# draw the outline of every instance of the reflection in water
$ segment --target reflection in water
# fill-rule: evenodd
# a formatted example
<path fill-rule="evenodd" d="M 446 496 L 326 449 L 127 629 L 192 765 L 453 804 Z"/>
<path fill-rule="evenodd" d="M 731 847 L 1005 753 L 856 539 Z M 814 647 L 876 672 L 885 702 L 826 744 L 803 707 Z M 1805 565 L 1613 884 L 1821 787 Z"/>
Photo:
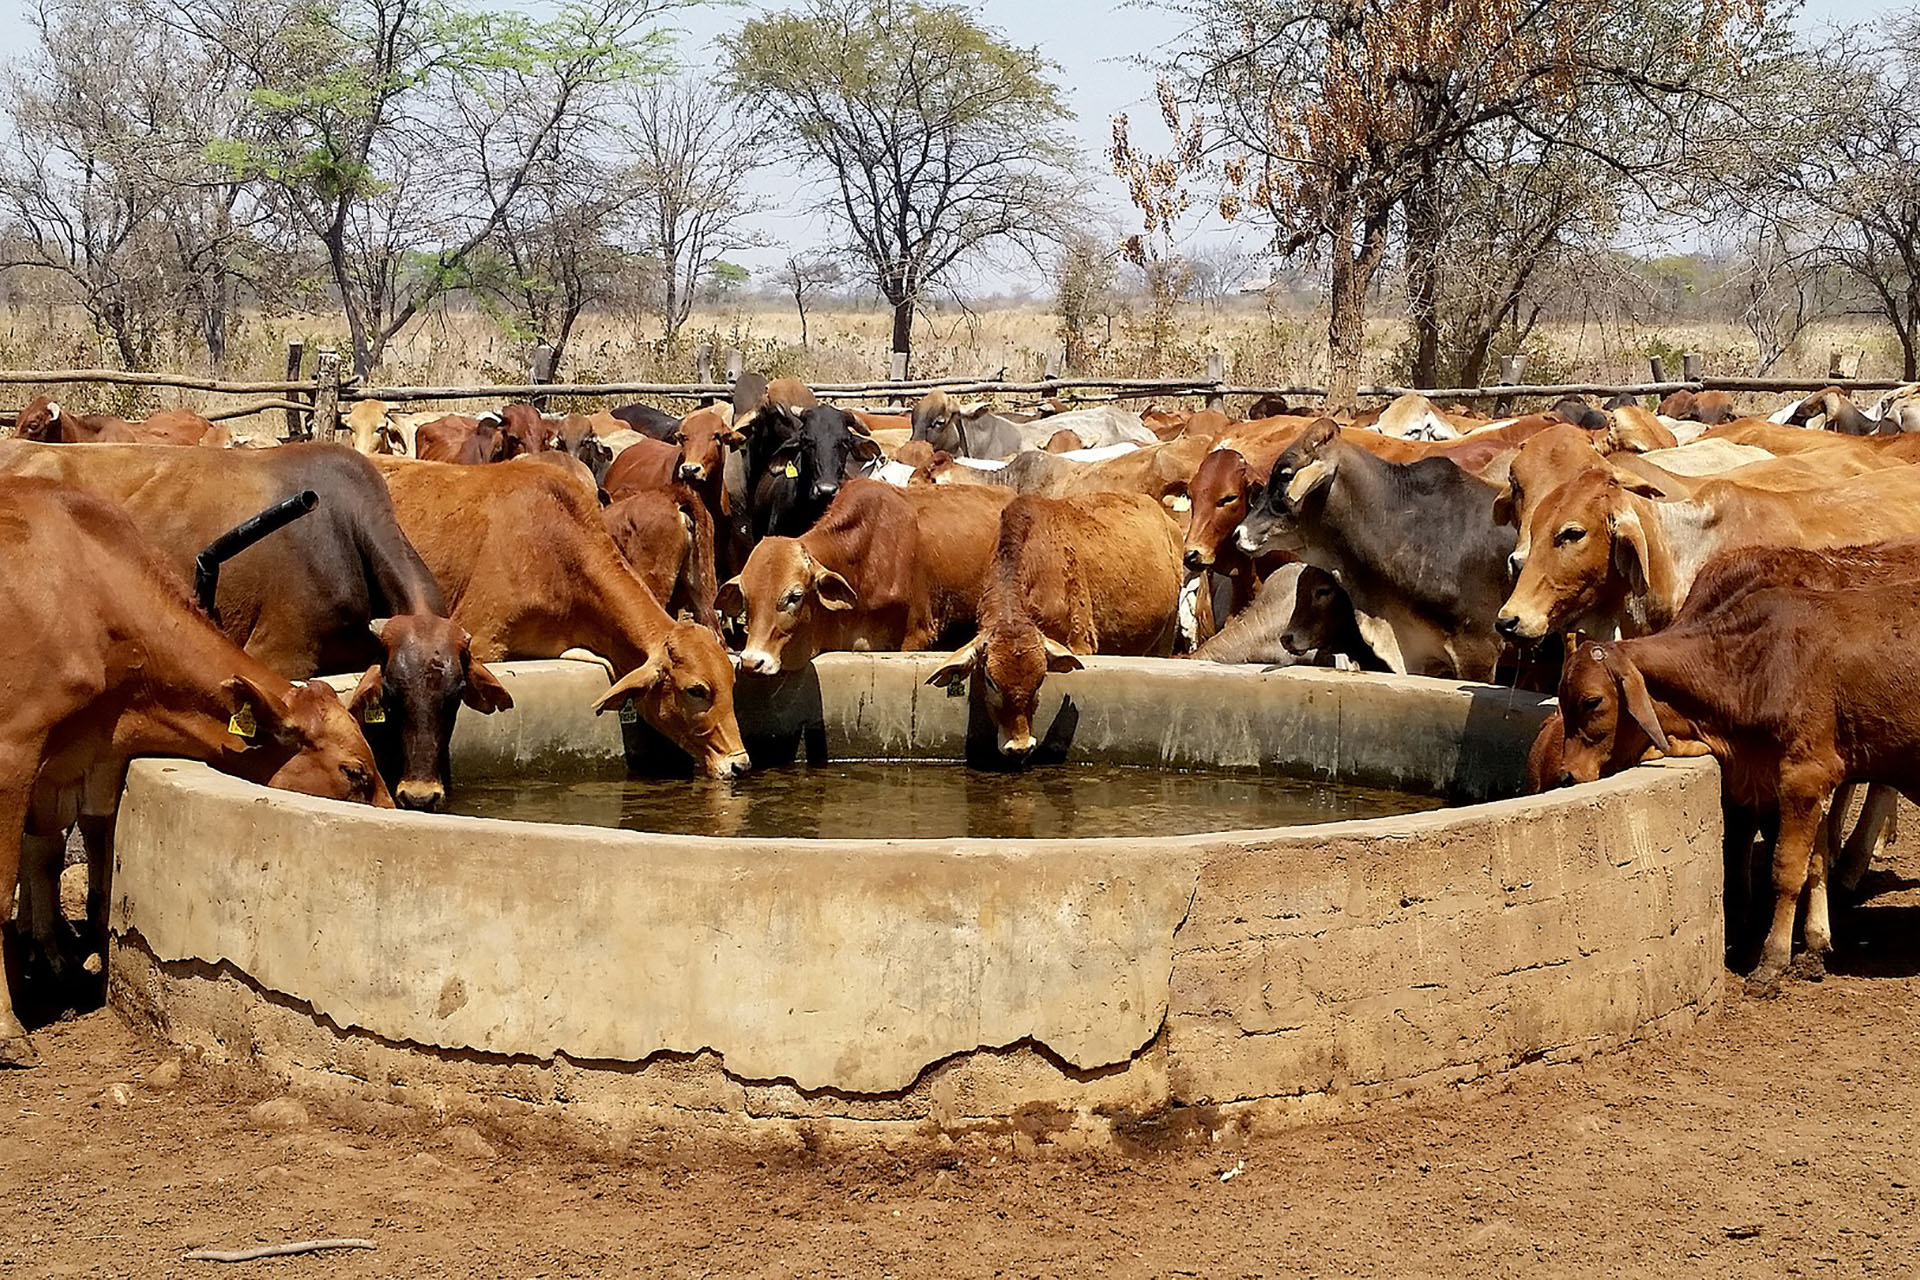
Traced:
<path fill-rule="evenodd" d="M 877 761 L 799 764 L 760 771 L 734 782 L 646 779 L 582 781 L 504 780 L 456 784 L 449 807 L 455 812 L 487 817 L 604 826 L 665 833 L 748 837 L 871 838 L 1152 836 L 1312 823 L 1422 811 L 1441 807 L 1438 798 L 1280 777 L 1090 764 L 1065 764 L 1014 772 L 989 772 L 947 762 Z"/>

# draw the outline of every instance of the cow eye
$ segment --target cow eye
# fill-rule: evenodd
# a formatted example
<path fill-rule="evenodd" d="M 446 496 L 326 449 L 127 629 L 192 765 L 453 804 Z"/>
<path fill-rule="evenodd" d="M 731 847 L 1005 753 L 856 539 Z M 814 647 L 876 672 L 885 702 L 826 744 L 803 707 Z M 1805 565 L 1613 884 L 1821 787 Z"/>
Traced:
<path fill-rule="evenodd" d="M 1571 525 L 1562 529 L 1555 535 L 1554 542 L 1555 546 L 1565 546 L 1582 540 L 1586 535 L 1586 529 L 1576 525 Z"/>
<path fill-rule="evenodd" d="M 1598 711 L 1603 703 L 1600 696 L 1594 695 L 1583 699 L 1581 703 L 1581 711 L 1583 715 L 1590 715 Z"/>
<path fill-rule="evenodd" d="M 1220 498 L 1217 505 L 1221 507 L 1226 507 L 1237 503 L 1239 499 L 1237 495 L 1229 494 Z"/>
<path fill-rule="evenodd" d="M 804 598 L 804 589 L 796 588 L 786 594 L 781 603 L 782 608 L 789 611 L 797 609 Z"/>
<path fill-rule="evenodd" d="M 711 691 L 705 684 L 695 684 L 687 687 L 686 694 L 690 700 L 703 703 L 711 700 Z"/>

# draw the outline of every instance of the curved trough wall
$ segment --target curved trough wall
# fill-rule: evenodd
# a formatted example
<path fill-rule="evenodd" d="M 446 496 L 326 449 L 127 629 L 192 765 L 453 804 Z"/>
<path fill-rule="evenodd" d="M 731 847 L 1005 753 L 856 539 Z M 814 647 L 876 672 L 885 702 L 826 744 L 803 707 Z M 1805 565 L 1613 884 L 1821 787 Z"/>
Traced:
<path fill-rule="evenodd" d="M 1717 998 L 1722 982 L 1718 779 L 1710 761 L 1673 762 L 1553 795 L 1377 820 L 1161 839 L 853 841 L 721 840 L 384 812 L 265 791 L 187 763 L 137 763 L 121 808 L 113 908 L 112 1000 L 211 1063 L 254 1069 L 300 1088 L 623 1140 L 667 1130 L 786 1142 L 1013 1133 L 1018 1141 L 1143 1141 L 1335 1114 L 1360 1103 L 1483 1079 L 1530 1062 L 1570 1060 L 1690 1020 Z M 1516 776 L 1539 700 L 1444 682 L 1317 672 L 1214 671 L 1146 660 L 1099 660 L 1049 688 L 1073 718 L 1072 752 L 1179 761 L 1336 760 L 1341 781 L 1428 781 L 1469 796 Z M 937 658 L 839 656 L 742 707 L 761 743 L 836 755 L 957 754 L 976 709 L 920 684 Z M 507 665 L 515 712 L 462 719 L 455 770 L 523 770 L 565 739 L 580 770 L 617 760 L 619 723 L 583 714 L 606 676 L 576 663 Z"/>

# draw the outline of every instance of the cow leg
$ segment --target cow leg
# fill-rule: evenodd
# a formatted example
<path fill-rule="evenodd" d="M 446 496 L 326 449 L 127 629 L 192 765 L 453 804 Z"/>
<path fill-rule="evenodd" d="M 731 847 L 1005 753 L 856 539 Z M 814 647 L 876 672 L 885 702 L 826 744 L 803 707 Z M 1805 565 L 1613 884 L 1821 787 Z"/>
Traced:
<path fill-rule="evenodd" d="M 1774 899 L 1773 916 L 1759 962 L 1748 979 L 1759 988 L 1771 988 L 1784 973 L 1791 958 L 1793 930 L 1801 893 L 1808 883 L 1809 867 L 1822 818 L 1822 790 L 1811 786 L 1788 786 L 1784 781 L 1780 789 L 1780 822 L 1772 864 Z"/>
<path fill-rule="evenodd" d="M 23 835 L 29 807 L 29 790 L 23 786 L 15 790 L 0 792 L 0 924 L 13 916 L 15 892 L 19 876 Z M 0 970 L 0 1066 L 33 1066 L 37 1057 L 24 1029 L 14 1012 L 11 985 Z M 7 756 L 32 762 L 39 758 L 40 746 L 36 742 L 31 750 Z M 31 777 L 31 767 L 25 771 Z"/>
<path fill-rule="evenodd" d="M 26 833 L 21 839 L 20 874 L 21 918 L 17 921 L 18 933 L 32 940 L 34 948 L 58 985 L 64 985 L 70 972 L 60 904 L 59 879 L 63 865 L 66 842 L 64 832 L 52 835 Z"/>
<path fill-rule="evenodd" d="M 107 936 L 107 911 L 112 872 L 114 827 L 120 793 L 124 783 L 124 766 L 118 764 L 90 769 L 85 781 L 79 823 L 88 864 L 88 887 L 86 904 L 87 946 L 99 954 L 104 965 Z"/>
<path fill-rule="evenodd" d="M 1852 895 L 1888 833 L 1897 807 L 1899 793 L 1890 787 L 1876 784 L 1869 786 L 1860 816 L 1836 863 L 1833 875 L 1834 885 L 1846 894 Z"/>
<path fill-rule="evenodd" d="M 1810 853 L 1804 898 L 1806 902 L 1803 933 L 1808 960 L 1816 972 L 1823 970 L 1825 957 L 1831 950 L 1832 934 L 1829 907 L 1829 875 L 1844 811 L 1834 805 L 1820 822 L 1815 845 Z"/>

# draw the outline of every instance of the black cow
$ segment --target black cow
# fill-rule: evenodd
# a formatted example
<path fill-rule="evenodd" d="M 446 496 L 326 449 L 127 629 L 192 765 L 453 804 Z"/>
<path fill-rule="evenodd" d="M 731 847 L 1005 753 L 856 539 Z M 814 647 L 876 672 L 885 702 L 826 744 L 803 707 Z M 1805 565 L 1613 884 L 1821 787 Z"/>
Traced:
<path fill-rule="evenodd" d="M 811 527 L 833 501 L 843 480 L 857 474 L 861 463 L 881 458 L 883 450 L 841 408 L 818 404 L 801 412 L 797 424 L 788 415 L 763 413 L 756 418 L 747 435 L 748 489 L 753 537 L 757 539 L 768 536 L 798 536 Z"/>
<path fill-rule="evenodd" d="M 1334 574 L 1345 587 L 1369 645 L 1393 670 L 1470 679 L 1491 679 L 1504 646 L 1492 626 L 1509 588 L 1506 559 L 1515 546 L 1515 530 L 1492 520 L 1495 488 L 1445 458 L 1426 458 L 1407 464 L 1391 463 L 1341 438 L 1337 424 L 1322 418 L 1280 456 L 1258 501 L 1236 531 L 1236 543 L 1248 554 L 1285 550 Z"/>
<path fill-rule="evenodd" d="M 1607 414 L 1581 399 L 1569 396 L 1557 401 L 1548 412 L 1550 416 L 1556 417 L 1563 421 L 1588 430 L 1607 431 L 1612 424 Z"/>
<path fill-rule="evenodd" d="M 609 413 L 634 430 L 656 439 L 666 440 L 679 426 L 679 417 L 657 407 L 641 403 L 612 408 Z"/>

